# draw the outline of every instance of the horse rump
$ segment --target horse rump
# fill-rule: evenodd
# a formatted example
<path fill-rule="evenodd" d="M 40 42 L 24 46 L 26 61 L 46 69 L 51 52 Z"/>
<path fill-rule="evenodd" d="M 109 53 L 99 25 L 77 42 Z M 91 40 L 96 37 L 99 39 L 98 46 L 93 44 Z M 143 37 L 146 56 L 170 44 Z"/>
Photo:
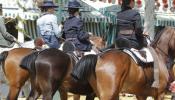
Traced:
<path fill-rule="evenodd" d="M 95 76 L 95 68 L 97 61 L 97 57 L 99 56 L 91 54 L 89 55 L 87 55 L 81 58 L 73 68 L 71 75 L 76 81 L 86 81 L 89 77 L 91 74 L 92 72 Z"/>

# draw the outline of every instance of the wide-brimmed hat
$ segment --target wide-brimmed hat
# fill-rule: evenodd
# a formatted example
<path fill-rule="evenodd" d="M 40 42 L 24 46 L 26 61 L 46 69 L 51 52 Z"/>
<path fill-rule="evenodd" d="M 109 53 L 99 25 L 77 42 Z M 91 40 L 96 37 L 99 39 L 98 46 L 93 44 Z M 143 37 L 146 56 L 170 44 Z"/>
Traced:
<path fill-rule="evenodd" d="M 76 0 L 69 0 L 67 8 L 82 8 L 82 7 L 78 1 Z"/>
<path fill-rule="evenodd" d="M 56 8 L 59 6 L 55 4 L 54 5 L 53 1 L 49 0 L 51 1 L 44 1 L 42 5 L 39 7 L 43 8 L 47 8 L 51 7 Z"/>

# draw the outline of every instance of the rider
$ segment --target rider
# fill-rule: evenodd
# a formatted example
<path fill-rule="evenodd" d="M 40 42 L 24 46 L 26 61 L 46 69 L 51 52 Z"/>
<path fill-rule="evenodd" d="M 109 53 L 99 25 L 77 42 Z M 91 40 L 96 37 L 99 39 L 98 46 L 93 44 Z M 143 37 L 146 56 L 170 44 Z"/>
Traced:
<path fill-rule="evenodd" d="M 135 1 L 133 0 L 122 0 L 122 2 L 121 11 L 117 13 L 117 25 L 119 29 L 119 30 L 116 40 L 116 44 L 119 48 L 122 47 L 126 47 L 138 49 L 142 49 L 141 48 L 146 46 L 147 45 L 145 41 L 144 42 L 144 37 L 143 33 L 142 35 L 143 31 L 141 23 L 141 17 L 138 11 L 137 11 L 133 9 L 135 4 Z"/>
<path fill-rule="evenodd" d="M 58 48 L 60 47 L 60 43 L 59 38 L 60 38 L 62 34 L 57 22 L 57 18 L 55 14 L 54 16 L 55 10 L 55 8 L 59 7 L 52 2 L 54 1 L 49 0 L 51 1 L 45 1 L 44 0 L 43 5 L 40 6 L 41 10 L 43 13 L 39 19 L 37 19 L 37 29 L 38 35 L 42 37 L 44 41 L 48 46 L 48 47 L 53 48 Z"/>
<path fill-rule="evenodd" d="M 126 48 L 124 47 L 131 48 L 140 49 L 144 47 L 147 47 L 147 43 L 144 37 L 143 32 L 142 26 L 141 23 L 141 17 L 138 11 L 137 11 L 133 9 L 134 7 L 135 1 L 133 0 L 122 0 L 122 2 L 121 11 L 117 13 L 117 19 L 119 31 L 118 34 L 116 41 L 116 45 L 120 48 Z M 158 65 L 157 58 L 158 60 L 158 58 L 155 52 L 152 48 L 153 47 L 148 46 L 150 52 L 152 53 L 154 61 L 154 66 L 154 81 L 152 85 L 152 87 L 153 87 L 157 88 L 159 85 L 159 73 L 157 65 Z M 146 53 L 143 50 L 139 52 Z"/>
<path fill-rule="evenodd" d="M 80 17 L 81 17 L 80 14 L 79 9 L 81 6 L 79 2 L 75 0 L 70 0 L 68 3 L 68 9 L 69 17 L 64 23 L 63 30 L 63 34 L 64 38 L 68 41 L 71 41 L 74 45 L 77 51 L 90 51 L 92 47 L 92 45 L 89 40 L 90 35 L 89 35 L 87 31 L 86 33 L 83 29 L 84 25 L 84 23 Z"/>
<path fill-rule="evenodd" d="M 6 48 L 12 48 L 13 47 L 16 40 L 16 38 L 7 32 L 4 21 L 4 17 L 2 15 L 2 4 L 0 4 L 0 48 L 3 48 L 1 49 Z"/>

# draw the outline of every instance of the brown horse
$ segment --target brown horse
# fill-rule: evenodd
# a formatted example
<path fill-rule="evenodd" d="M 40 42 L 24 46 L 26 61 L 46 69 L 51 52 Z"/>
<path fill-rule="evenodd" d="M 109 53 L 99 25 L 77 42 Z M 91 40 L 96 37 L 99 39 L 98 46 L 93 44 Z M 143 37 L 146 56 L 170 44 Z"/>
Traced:
<path fill-rule="evenodd" d="M 157 38 L 153 43 L 153 47 L 158 56 L 159 60 L 159 62 L 161 66 L 158 66 L 159 70 L 159 88 L 155 88 L 151 87 L 151 85 L 154 79 L 153 76 L 153 69 L 152 65 L 147 65 L 143 67 L 139 66 L 128 54 L 120 50 L 115 49 L 106 51 L 98 55 L 89 55 L 85 56 L 81 59 L 79 61 L 76 65 L 73 70 L 72 75 L 75 79 L 82 81 L 88 81 L 91 85 L 93 89 L 96 93 L 100 100 L 119 100 L 119 93 L 121 92 L 125 92 L 133 94 L 136 94 L 137 99 L 140 100 L 147 100 L 145 99 L 149 96 L 153 96 L 156 100 L 163 100 L 163 96 L 168 80 L 168 71 L 166 67 L 167 60 L 169 59 L 173 60 L 175 57 L 175 29 L 171 27 L 167 27 L 161 31 L 161 35 L 157 36 Z"/>
<path fill-rule="evenodd" d="M 21 61 L 23 58 L 24 57 L 29 54 L 33 52 L 33 50 L 29 48 L 15 48 L 17 49 L 13 49 L 9 51 L 5 51 L 0 55 L 3 55 L 3 61 L 0 61 L 2 64 L 2 68 L 3 70 L 9 85 L 9 91 L 8 95 L 7 100 L 17 100 L 19 92 L 21 88 L 28 79 L 29 78 L 29 74 L 28 71 L 25 70 L 20 68 L 19 65 Z"/>
<path fill-rule="evenodd" d="M 62 82 L 63 82 L 64 78 L 67 73 L 67 72 L 71 65 L 72 66 L 74 62 L 72 60 L 70 56 L 62 51 L 61 51 L 57 49 L 52 48 L 48 49 L 44 49 L 46 50 L 36 52 L 24 58 L 22 62 L 21 67 L 26 69 L 29 71 L 30 75 L 31 84 L 32 88 L 31 92 L 28 98 L 28 100 L 33 100 L 37 99 L 40 95 L 41 94 L 43 95 L 43 99 L 46 100 L 52 100 L 52 97 L 58 89 Z"/>

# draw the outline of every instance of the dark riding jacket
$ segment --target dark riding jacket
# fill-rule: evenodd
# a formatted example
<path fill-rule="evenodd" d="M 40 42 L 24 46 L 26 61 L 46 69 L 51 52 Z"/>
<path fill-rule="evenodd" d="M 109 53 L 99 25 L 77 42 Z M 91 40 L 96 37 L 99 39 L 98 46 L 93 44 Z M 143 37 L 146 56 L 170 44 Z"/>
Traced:
<path fill-rule="evenodd" d="M 121 10 L 121 11 L 117 13 L 117 26 L 119 29 L 118 36 L 117 34 L 117 39 L 121 38 L 122 37 L 123 37 L 129 40 L 130 41 L 132 41 L 128 43 L 132 43 L 130 44 L 137 47 L 135 48 L 137 48 L 141 46 L 145 46 L 144 40 L 143 31 L 141 23 L 141 17 L 138 11 L 134 10 L 129 7 L 127 7 Z"/>
<path fill-rule="evenodd" d="M 63 34 L 66 40 L 70 41 L 75 45 L 76 49 L 80 50 L 81 51 L 90 51 L 92 47 L 92 45 L 89 40 L 89 34 L 83 30 L 83 24 L 84 24 L 82 20 L 81 20 L 79 16 L 70 16 L 64 23 L 63 30 Z"/>

